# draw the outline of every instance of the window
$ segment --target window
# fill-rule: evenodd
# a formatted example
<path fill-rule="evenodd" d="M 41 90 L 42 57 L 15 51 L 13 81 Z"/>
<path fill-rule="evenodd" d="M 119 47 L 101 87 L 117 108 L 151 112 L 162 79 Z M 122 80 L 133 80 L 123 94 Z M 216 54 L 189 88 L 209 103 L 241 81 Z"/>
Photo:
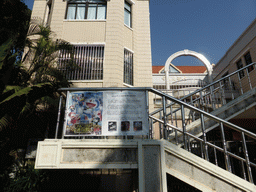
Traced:
<path fill-rule="evenodd" d="M 131 22 L 131 5 L 126 1 L 125 0 L 124 11 L 124 22 L 128 27 L 132 27 Z"/>
<path fill-rule="evenodd" d="M 236 61 L 237 69 L 239 69 L 243 68 L 243 64 L 241 58 L 237 63 Z M 239 72 L 239 75 L 240 79 L 244 77 L 245 75 L 243 70 Z"/>
<path fill-rule="evenodd" d="M 66 19 L 73 20 L 81 20 L 85 19 L 92 20 L 102 20 L 106 19 L 106 1 L 102 0 L 71 0 L 68 2 L 66 14 Z"/>
<path fill-rule="evenodd" d="M 131 85 L 133 85 L 133 53 L 132 53 L 125 49 L 124 52 L 124 83 Z"/>
<path fill-rule="evenodd" d="M 166 86 L 164 85 L 153 85 L 153 88 L 156 89 L 161 90 L 165 90 L 166 88 Z"/>
<path fill-rule="evenodd" d="M 154 100 L 154 104 L 159 105 L 163 104 L 162 103 L 162 99 L 160 98 L 155 98 Z"/>
<path fill-rule="evenodd" d="M 244 57 L 246 64 L 247 65 L 251 64 L 252 62 L 251 56 L 249 51 L 248 53 L 245 54 Z M 248 70 L 248 72 L 250 72 L 254 69 L 253 65 L 247 68 Z"/>
<path fill-rule="evenodd" d="M 45 18 L 46 26 L 50 26 L 51 15 L 52 1 L 48 1 L 47 5 L 47 9 L 48 13 L 46 15 L 46 20 Z"/>
<path fill-rule="evenodd" d="M 68 64 L 70 60 L 71 62 L 71 56 L 70 52 L 64 50 L 60 51 L 59 64 L 59 69 L 63 71 L 64 74 L 68 80 L 102 80 L 103 78 L 103 68 L 104 50 L 104 46 L 102 45 L 74 45 L 72 50 L 72 54 L 74 65 L 74 67 L 69 67 Z"/>

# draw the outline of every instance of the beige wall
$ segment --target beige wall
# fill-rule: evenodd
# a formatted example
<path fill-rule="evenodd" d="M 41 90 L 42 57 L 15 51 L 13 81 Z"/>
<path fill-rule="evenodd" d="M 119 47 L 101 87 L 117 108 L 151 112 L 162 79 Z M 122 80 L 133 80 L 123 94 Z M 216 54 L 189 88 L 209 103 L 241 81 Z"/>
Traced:
<path fill-rule="evenodd" d="M 52 7 L 50 27 L 55 34 L 54 38 L 66 40 L 71 43 L 99 44 L 105 44 L 105 52 L 103 68 L 103 81 L 74 81 L 74 86 L 83 87 L 121 87 L 125 86 L 123 82 L 124 54 L 124 50 L 125 48 L 133 52 L 134 64 L 134 86 L 145 87 L 152 87 L 151 52 L 150 30 L 149 11 L 149 0 L 137 0 L 129 1 L 132 5 L 132 28 L 127 27 L 124 23 L 124 1 L 120 0 L 113 0 L 107 1 L 107 13 L 106 20 L 97 21 L 79 20 L 66 20 L 65 18 L 67 1 L 59 0 L 52 0 Z M 47 9 L 47 0 L 35 0 L 32 13 L 32 17 L 40 18 L 45 24 Z"/>
<path fill-rule="evenodd" d="M 93 22 L 87 21 L 89 22 L 79 21 L 69 21 L 67 20 L 63 22 L 63 27 L 62 38 L 69 42 L 74 43 L 100 43 L 105 42 L 105 33 L 106 21 L 101 21 Z"/>
<path fill-rule="evenodd" d="M 244 67 L 245 65 L 245 61 L 243 57 L 249 50 L 251 55 L 253 63 L 254 62 L 256 62 L 256 18 L 250 25 L 235 42 L 228 50 L 226 53 L 215 66 L 213 72 L 214 77 L 215 75 L 215 79 L 219 79 L 222 75 L 228 71 L 229 71 L 229 74 L 237 70 L 236 63 L 241 57 Z"/>
<path fill-rule="evenodd" d="M 241 59 L 243 66 L 246 66 L 244 55 L 250 52 L 251 58 L 252 58 L 252 62 L 256 62 L 256 18 L 250 25 L 243 33 L 228 50 L 221 60 L 218 62 L 214 68 L 213 73 L 215 77 L 214 80 L 220 79 L 225 73 L 231 74 L 231 73 L 236 71 L 237 67 L 236 63 Z M 247 92 L 250 88 L 249 83 L 246 71 L 244 71 L 245 76 L 241 79 L 241 83 L 243 88 L 243 92 Z M 252 84 L 252 88 L 256 86 L 256 73 L 255 68 L 249 73 L 249 77 Z M 231 81 L 235 83 L 235 87 L 239 90 L 240 90 L 239 78 L 238 75 L 231 77 Z"/>

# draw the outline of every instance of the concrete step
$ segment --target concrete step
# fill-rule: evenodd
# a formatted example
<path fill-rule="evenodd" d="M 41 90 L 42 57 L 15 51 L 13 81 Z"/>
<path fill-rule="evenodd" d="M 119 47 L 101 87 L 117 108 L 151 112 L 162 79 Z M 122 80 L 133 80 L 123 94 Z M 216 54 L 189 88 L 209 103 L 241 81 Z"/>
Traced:
<path fill-rule="evenodd" d="M 215 110 L 210 113 L 211 114 L 222 119 L 227 121 L 235 117 L 256 105 L 256 88 L 253 88 L 253 89 L 249 91 L 237 98 L 231 101 L 225 105 Z M 202 135 L 201 120 L 202 119 L 197 119 L 197 120 L 187 125 L 186 128 L 187 132 L 188 132 L 198 137 Z M 206 132 L 208 132 L 212 130 L 218 126 L 217 122 L 208 118 L 205 118 L 205 126 Z M 169 141 L 172 141 L 171 142 L 175 140 L 175 133 L 173 133 L 169 135 Z M 177 135 L 178 137 L 178 141 L 181 142 L 183 138 L 182 139 L 183 134 L 179 132 Z"/>
<path fill-rule="evenodd" d="M 224 191 L 256 191 L 256 186 L 241 178 L 213 164 L 185 150 L 167 141 L 163 141 L 164 152 L 165 162 L 165 169 L 166 173 L 171 175 L 184 182 L 192 186 L 197 189 L 205 192 L 208 191 L 219 191 L 217 192 Z"/>

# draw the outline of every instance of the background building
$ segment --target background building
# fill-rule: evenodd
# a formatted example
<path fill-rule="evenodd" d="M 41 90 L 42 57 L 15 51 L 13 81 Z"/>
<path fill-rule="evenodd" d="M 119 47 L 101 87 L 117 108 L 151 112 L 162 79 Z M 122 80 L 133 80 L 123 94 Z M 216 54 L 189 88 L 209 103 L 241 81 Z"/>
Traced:
<path fill-rule="evenodd" d="M 213 71 L 214 81 L 226 76 L 256 61 L 256 18 L 240 36 L 227 51 L 223 57 L 216 64 Z M 231 79 L 233 85 L 236 90 L 243 94 L 249 91 L 256 86 L 256 74 L 254 65 L 246 69 L 241 71 Z M 255 108 L 253 104 L 252 106 L 245 109 L 244 112 L 231 119 L 230 121 L 238 125 L 254 132 L 255 132 L 256 117 Z"/>

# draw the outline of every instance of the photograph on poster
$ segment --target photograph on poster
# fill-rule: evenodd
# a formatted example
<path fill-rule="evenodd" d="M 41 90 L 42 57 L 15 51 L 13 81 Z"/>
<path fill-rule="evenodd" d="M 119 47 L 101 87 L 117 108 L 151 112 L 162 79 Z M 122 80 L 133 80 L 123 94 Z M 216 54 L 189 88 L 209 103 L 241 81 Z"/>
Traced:
<path fill-rule="evenodd" d="M 66 127 L 66 135 L 101 135 L 102 131 L 102 121 L 103 99 L 103 93 L 101 92 L 72 92 L 67 95 L 67 100 L 68 100 L 67 104 Z"/>
<path fill-rule="evenodd" d="M 142 131 L 142 121 L 134 121 L 133 123 L 133 127 L 134 131 Z"/>
<path fill-rule="evenodd" d="M 121 121 L 121 131 L 129 131 L 130 129 L 130 122 L 128 121 Z"/>
<path fill-rule="evenodd" d="M 115 121 L 109 121 L 108 124 L 108 131 L 117 131 L 117 122 Z"/>

